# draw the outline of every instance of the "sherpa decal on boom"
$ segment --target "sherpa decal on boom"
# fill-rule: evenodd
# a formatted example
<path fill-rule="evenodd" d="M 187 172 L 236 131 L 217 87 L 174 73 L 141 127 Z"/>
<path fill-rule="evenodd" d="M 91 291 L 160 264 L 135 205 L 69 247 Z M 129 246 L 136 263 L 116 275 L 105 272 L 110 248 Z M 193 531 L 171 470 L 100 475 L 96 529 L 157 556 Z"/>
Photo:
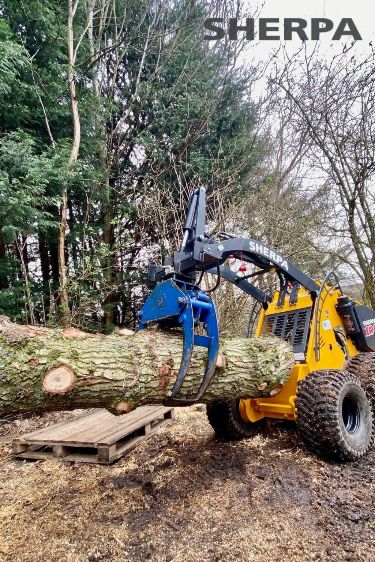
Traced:
<path fill-rule="evenodd" d="M 265 257 L 278 264 L 287 271 L 289 270 L 288 266 L 288 262 L 280 255 L 275 252 L 266 246 L 254 241 L 249 240 L 250 251 L 260 254 Z"/>

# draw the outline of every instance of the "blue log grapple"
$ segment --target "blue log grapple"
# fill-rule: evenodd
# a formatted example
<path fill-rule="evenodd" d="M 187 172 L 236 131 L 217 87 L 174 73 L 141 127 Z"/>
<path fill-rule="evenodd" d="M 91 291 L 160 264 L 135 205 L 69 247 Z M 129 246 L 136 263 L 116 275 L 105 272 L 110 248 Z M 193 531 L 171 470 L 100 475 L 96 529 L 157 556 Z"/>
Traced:
<path fill-rule="evenodd" d="M 171 328 L 178 327 L 182 328 L 183 336 L 183 353 L 180 368 L 170 396 L 169 403 L 179 403 L 196 402 L 202 397 L 209 385 L 215 370 L 219 346 L 219 333 L 215 307 L 210 297 L 194 284 L 173 277 L 157 285 L 146 301 L 139 315 L 139 328 L 144 329 L 151 323 L 156 322 L 160 325 Z M 204 347 L 208 349 L 207 360 L 204 378 L 195 397 L 189 399 L 175 398 L 183 383 L 188 370 L 193 352 L 194 346 Z M 202 334 L 195 333 L 198 329 L 206 333 Z"/>

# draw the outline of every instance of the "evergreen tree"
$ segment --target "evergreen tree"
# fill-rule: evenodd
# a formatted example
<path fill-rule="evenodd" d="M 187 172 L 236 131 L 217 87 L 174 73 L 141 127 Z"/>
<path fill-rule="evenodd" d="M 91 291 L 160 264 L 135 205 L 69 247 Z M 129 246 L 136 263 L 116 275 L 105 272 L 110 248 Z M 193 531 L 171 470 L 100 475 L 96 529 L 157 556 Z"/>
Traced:
<path fill-rule="evenodd" d="M 235 195 L 246 194 L 246 176 L 260 158 L 261 145 L 253 143 L 252 132 L 257 115 L 247 93 L 252 75 L 236 64 L 236 52 L 226 43 L 211 47 L 203 38 L 203 23 L 210 2 L 123 0 L 110 1 L 78 0 L 69 20 L 67 3 L 59 0 L 0 0 L 0 43 L 0 91 L 4 101 L 0 111 L 0 197 L 5 203 L 0 216 L 0 308 L 2 313 L 34 321 L 55 321 L 61 295 L 61 269 L 66 266 L 68 277 L 66 292 L 72 322 L 96 329 L 103 324 L 108 331 L 114 324 L 134 321 L 144 279 L 144 255 L 158 257 L 178 242 L 188 196 L 198 184 L 208 188 L 210 211 Z M 74 165 L 69 165 L 75 141 L 77 117 L 81 128 Z M 16 287 L 20 290 L 24 306 L 13 304 Z M 68 49 L 69 27 L 71 23 L 73 59 Z M 61 210 L 66 205 L 66 226 Z"/>

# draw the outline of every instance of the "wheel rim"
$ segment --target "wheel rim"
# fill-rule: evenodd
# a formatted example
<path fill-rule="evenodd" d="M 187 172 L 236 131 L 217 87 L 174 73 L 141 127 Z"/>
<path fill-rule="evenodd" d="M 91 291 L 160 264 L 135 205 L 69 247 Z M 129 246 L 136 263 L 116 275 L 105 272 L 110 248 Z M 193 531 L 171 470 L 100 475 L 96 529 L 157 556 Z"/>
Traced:
<path fill-rule="evenodd" d="M 355 433 L 358 429 L 360 425 L 360 411 L 356 400 L 349 396 L 346 396 L 343 401 L 342 406 L 342 416 L 345 428 L 348 433 Z"/>

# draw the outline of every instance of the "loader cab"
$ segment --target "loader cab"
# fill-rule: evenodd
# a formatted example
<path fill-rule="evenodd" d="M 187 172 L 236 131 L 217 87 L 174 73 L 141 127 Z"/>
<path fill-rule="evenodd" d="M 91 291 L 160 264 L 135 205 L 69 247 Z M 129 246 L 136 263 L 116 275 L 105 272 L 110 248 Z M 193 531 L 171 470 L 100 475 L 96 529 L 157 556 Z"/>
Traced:
<path fill-rule="evenodd" d="M 341 289 L 323 281 L 316 281 L 320 289 L 318 296 L 313 295 L 303 287 L 299 287 L 296 295 L 289 289 L 280 298 L 280 291 L 276 291 L 271 302 L 266 309 L 262 309 L 254 336 L 273 335 L 287 341 L 292 347 L 296 363 L 305 363 L 311 366 L 311 370 L 329 368 L 342 368 L 345 361 L 354 356 L 361 350 L 373 351 L 374 344 L 373 335 L 367 327 L 374 315 L 373 311 L 362 306 L 343 294 Z"/>
<path fill-rule="evenodd" d="M 260 337 L 271 335 L 278 337 L 290 343 L 293 349 L 295 362 L 289 379 L 276 396 L 270 398 L 241 400 L 240 408 L 242 417 L 250 421 L 256 421 L 264 417 L 269 417 L 295 420 L 295 399 L 298 382 L 314 371 L 326 369 L 342 369 L 346 361 L 358 353 L 353 341 L 346 334 L 343 320 L 337 309 L 337 304 L 342 294 L 341 290 L 321 281 L 316 282 L 321 289 L 319 295 L 315 297 L 305 288 L 299 287 L 295 294 L 287 289 L 281 297 L 279 291 L 275 292 L 272 299 L 267 308 L 261 310 L 254 335 Z"/>
<path fill-rule="evenodd" d="M 274 335 L 290 343 L 296 357 L 303 360 L 306 355 L 314 303 L 310 294 L 302 288 L 299 288 L 297 298 L 293 299 L 290 298 L 292 293 L 287 291 L 282 301 L 280 299 L 280 291 L 276 292 L 272 301 L 261 316 L 257 327 L 256 336 Z"/>

